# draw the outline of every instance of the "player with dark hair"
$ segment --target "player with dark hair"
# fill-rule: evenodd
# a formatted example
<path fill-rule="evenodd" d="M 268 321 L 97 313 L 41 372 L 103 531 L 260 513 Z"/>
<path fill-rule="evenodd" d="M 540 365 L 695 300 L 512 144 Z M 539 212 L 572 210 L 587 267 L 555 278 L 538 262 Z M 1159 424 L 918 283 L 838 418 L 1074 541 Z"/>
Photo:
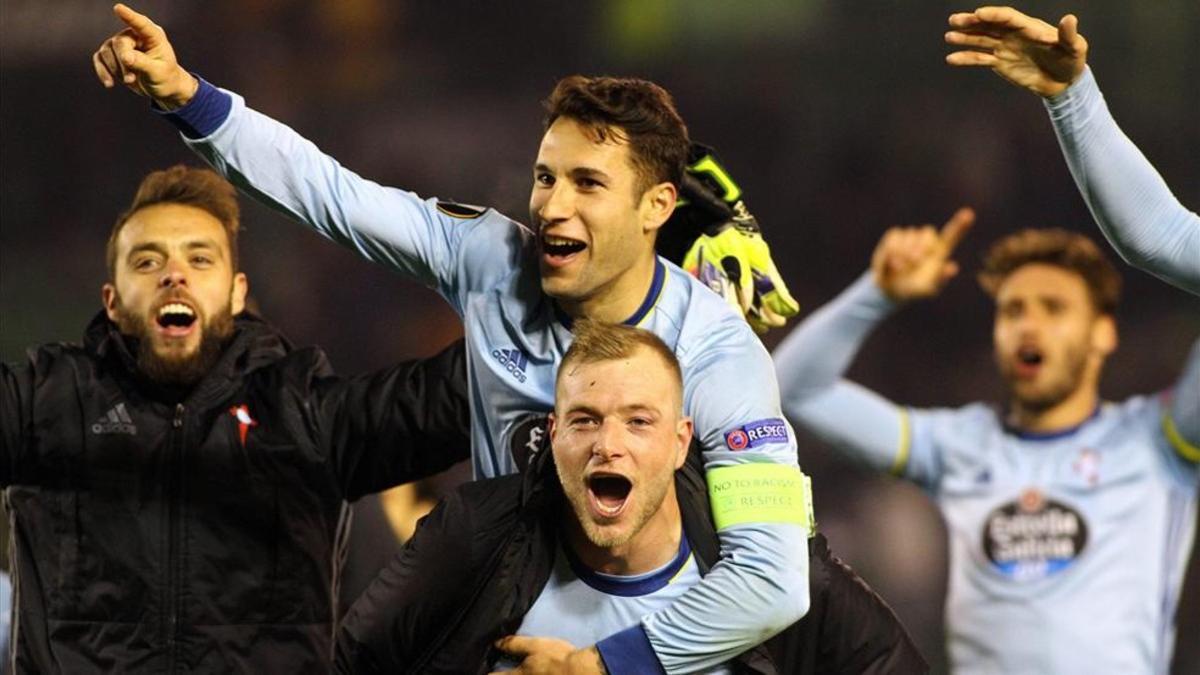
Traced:
<path fill-rule="evenodd" d="M 103 287 L 104 310 L 89 323 L 82 346 L 54 344 L 31 350 L 27 364 L 0 367 L 0 479 L 11 524 L 15 596 L 11 672 L 327 672 L 335 621 L 341 544 L 349 524 L 348 500 L 443 470 L 468 456 L 465 362 L 461 348 L 356 378 L 337 378 L 317 348 L 295 349 L 269 325 L 244 310 L 249 282 L 236 265 L 239 212 L 233 187 L 213 171 L 179 166 L 149 174 L 112 230 L 107 249 L 110 277 Z"/>
<path fill-rule="evenodd" d="M 907 301 L 934 296 L 959 269 L 950 256 L 974 218 L 965 210 L 956 214 L 939 234 L 933 227 L 889 229 L 875 250 L 869 272 L 790 334 L 774 353 L 786 411 L 791 419 L 863 463 L 918 483 L 938 503 L 949 530 L 950 576 L 946 613 L 951 669 L 965 673 L 1030 673 L 1165 672 L 1171 652 L 1174 617 L 1186 559 L 1194 534 L 1200 466 L 1200 341 L 1193 348 L 1173 391 L 1108 404 L 1100 399 L 1098 384 L 1103 366 L 1118 343 L 1114 313 L 1120 290 L 1120 277 L 1098 247 L 1084 236 L 1059 230 L 1028 230 L 1003 238 L 990 248 L 978 279 L 995 302 L 994 357 L 1007 391 L 997 406 L 977 402 L 960 408 L 916 409 L 896 405 L 853 383 L 840 379 L 864 339 L 890 313 Z"/>
<path fill-rule="evenodd" d="M 1194 294 L 1200 294 L 1200 216 L 1184 207 L 1173 195 L 1159 174 L 1115 123 L 1087 63 L 1088 43 L 1078 32 L 1078 19 L 1069 13 L 1054 26 L 1009 7 L 982 7 L 972 12 L 951 14 L 945 42 L 966 49 L 946 55 L 950 65 L 990 68 L 1003 78 L 1042 97 L 1070 169 L 1082 195 L 1104 235 L 1126 261 Z"/>
<path fill-rule="evenodd" d="M 343 673 L 443 672 L 460 674 L 515 667 L 523 673 L 559 665 L 589 670 L 591 655 L 574 649 L 635 624 L 695 586 L 716 561 L 719 543 L 709 515 L 701 460 L 691 447 L 692 423 L 682 412 L 682 374 L 676 355 L 655 335 L 640 328 L 581 320 L 575 323 L 575 339 L 559 366 L 549 434 L 550 451 L 536 452 L 524 474 L 473 482 L 450 496 L 423 522 L 409 546 L 379 576 L 348 612 L 337 640 L 336 668 Z M 889 607 L 829 552 L 823 537 L 810 539 L 813 605 L 807 616 L 771 640 L 705 672 L 766 672 L 858 675 L 925 672 L 926 665 Z M 720 477 L 714 483 L 718 499 L 735 501 L 743 490 Z M 609 672 L 638 672 L 638 663 L 607 662 Z M 618 485 L 628 485 L 628 495 L 618 509 L 611 494 Z M 803 508 L 780 500 L 774 508 Z M 788 481 L 804 480 L 795 468 Z"/>
<path fill-rule="evenodd" d="M 796 438 L 782 417 L 771 359 L 746 322 L 687 273 L 655 255 L 656 234 L 674 211 L 689 143 L 686 129 L 665 90 L 644 80 L 572 77 L 562 81 L 548 100 L 547 126 L 533 166 L 529 229 L 495 211 L 432 199 L 369 182 L 348 170 L 287 127 L 248 108 L 239 96 L 218 89 L 182 69 L 162 28 L 120 4 L 115 12 L 128 27 L 104 43 L 93 57 L 98 77 L 108 87 L 120 82 L 152 99 L 182 131 L 187 144 L 251 195 L 330 238 L 435 288 L 465 320 L 472 407 L 473 467 L 477 478 L 515 473 L 524 465 L 553 403 L 555 369 L 572 341 L 571 324 L 576 317 L 642 326 L 658 335 L 678 356 L 684 375 L 683 409 L 693 418 L 708 470 L 731 476 L 791 475 L 797 468 Z M 700 582 L 672 604 L 592 646 L 605 658 L 636 662 L 642 670 L 692 671 L 723 662 L 797 621 L 809 607 L 807 539 L 813 531 L 805 510 L 756 510 L 729 519 L 716 502 L 723 557 Z M 630 493 L 620 485 L 596 484 L 617 505 Z M 790 494 L 793 503 L 806 503 L 807 494 Z M 806 482 L 787 483 L 802 492 Z"/>

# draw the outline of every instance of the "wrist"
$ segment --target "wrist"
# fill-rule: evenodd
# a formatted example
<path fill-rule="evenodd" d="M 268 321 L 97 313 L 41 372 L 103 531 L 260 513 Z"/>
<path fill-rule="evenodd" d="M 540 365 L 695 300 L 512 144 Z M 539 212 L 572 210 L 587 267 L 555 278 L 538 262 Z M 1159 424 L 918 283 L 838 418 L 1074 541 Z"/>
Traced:
<path fill-rule="evenodd" d="M 161 108 L 166 111 L 174 111 L 187 105 L 195 96 L 200 86 L 198 78 L 182 68 L 178 68 L 178 71 L 174 78 L 177 83 L 172 89 L 173 93 L 162 97 L 156 97 L 156 101 Z"/>
<path fill-rule="evenodd" d="M 568 656 L 567 662 L 569 673 L 583 675 L 607 675 L 607 671 L 596 647 L 592 646 L 587 648 L 576 650 Z"/>

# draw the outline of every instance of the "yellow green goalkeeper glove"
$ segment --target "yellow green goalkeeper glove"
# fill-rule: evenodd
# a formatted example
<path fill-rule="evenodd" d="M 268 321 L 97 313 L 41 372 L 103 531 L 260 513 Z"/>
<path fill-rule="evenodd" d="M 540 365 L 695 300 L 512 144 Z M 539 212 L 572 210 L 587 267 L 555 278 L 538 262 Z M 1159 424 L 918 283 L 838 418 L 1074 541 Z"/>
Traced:
<path fill-rule="evenodd" d="M 693 144 L 689 163 L 683 181 L 680 200 L 672 219 L 677 227 L 689 227 L 699 234 L 683 258 L 682 267 L 724 298 L 745 317 L 756 332 L 764 333 L 771 328 L 784 326 L 787 318 L 798 314 L 799 305 L 789 292 L 771 257 L 769 246 L 763 238 L 758 222 L 746 207 L 741 190 L 716 159 L 712 149 L 699 144 Z"/>

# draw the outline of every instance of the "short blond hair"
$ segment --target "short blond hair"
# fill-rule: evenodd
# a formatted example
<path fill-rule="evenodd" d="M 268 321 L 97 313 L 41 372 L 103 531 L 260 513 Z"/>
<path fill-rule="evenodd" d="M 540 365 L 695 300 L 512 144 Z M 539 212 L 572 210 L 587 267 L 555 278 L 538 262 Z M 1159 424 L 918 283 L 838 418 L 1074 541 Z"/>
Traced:
<path fill-rule="evenodd" d="M 647 330 L 621 324 L 606 323 L 588 319 L 577 319 L 572 326 L 574 340 L 560 364 L 556 379 L 556 384 L 571 366 L 617 360 L 631 357 L 641 348 L 646 348 L 659 357 L 671 372 L 674 382 L 682 394 L 682 373 L 678 360 L 673 352 L 659 337 Z"/>
<path fill-rule="evenodd" d="M 1121 294 L 1122 280 L 1119 272 L 1099 247 L 1088 237 L 1061 229 L 1026 229 L 999 240 L 991 246 L 985 256 L 983 266 L 977 277 L 980 284 L 991 297 L 995 298 L 1000 287 L 1008 276 L 1026 264 L 1037 263 L 1055 266 L 1079 275 L 1085 283 L 1094 307 L 1099 313 L 1111 315 L 1115 312 Z"/>

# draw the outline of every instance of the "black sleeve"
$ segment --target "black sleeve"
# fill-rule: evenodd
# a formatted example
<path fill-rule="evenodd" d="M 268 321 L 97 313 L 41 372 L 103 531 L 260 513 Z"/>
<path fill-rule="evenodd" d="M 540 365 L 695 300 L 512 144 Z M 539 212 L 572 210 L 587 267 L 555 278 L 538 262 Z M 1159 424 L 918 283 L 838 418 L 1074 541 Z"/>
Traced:
<path fill-rule="evenodd" d="M 438 504 L 430 514 L 422 519 L 414 535 L 401 552 L 392 558 L 354 603 L 341 622 L 335 645 L 335 672 L 361 674 L 414 672 L 417 660 L 453 622 L 455 615 L 463 611 L 468 599 L 464 597 L 473 584 L 471 569 L 472 527 L 458 494 L 454 493 Z"/>
<path fill-rule="evenodd" d="M 30 422 L 32 418 L 32 374 L 33 370 L 31 366 L 11 366 L 7 364 L 0 364 L 0 487 L 7 487 L 15 482 L 18 472 L 18 467 L 25 454 Z"/>
<path fill-rule="evenodd" d="M 352 501 L 363 495 L 436 474 L 470 457 L 470 418 L 464 343 L 461 339 L 433 357 L 403 363 L 392 368 L 353 378 L 324 377 L 315 385 L 322 446 L 327 448 L 346 498 Z"/>
<path fill-rule="evenodd" d="M 927 673 L 930 669 L 904 627 L 888 605 L 847 565 L 831 554 L 824 536 L 818 535 L 809 541 L 811 610 L 798 622 L 767 643 L 775 662 L 799 666 L 800 671 L 833 674 L 860 674 Z"/>

